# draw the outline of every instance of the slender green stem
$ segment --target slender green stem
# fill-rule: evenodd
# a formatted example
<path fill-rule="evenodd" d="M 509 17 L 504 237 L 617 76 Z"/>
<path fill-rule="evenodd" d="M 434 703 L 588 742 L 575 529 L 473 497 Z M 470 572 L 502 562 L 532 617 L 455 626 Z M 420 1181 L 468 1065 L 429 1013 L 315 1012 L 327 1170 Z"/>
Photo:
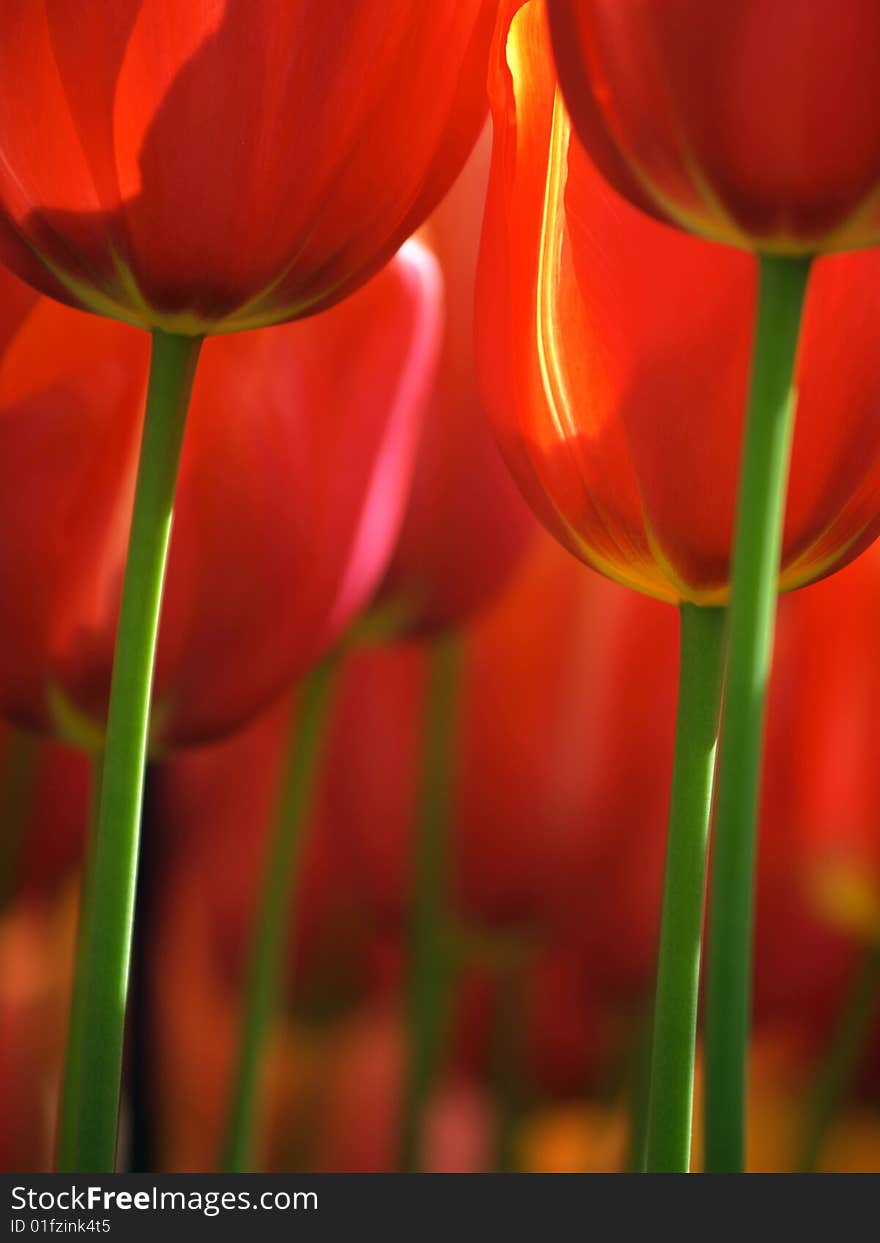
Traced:
<path fill-rule="evenodd" d="M 304 836 L 316 786 L 337 667 L 333 658 L 316 667 L 303 683 L 292 721 L 277 807 L 274 830 L 269 843 L 255 910 L 255 919 L 238 1054 L 223 1160 L 224 1171 L 232 1173 L 246 1172 L 253 1166 L 261 1064 L 267 1036 L 279 1003 L 288 930 L 292 923 Z"/>
<path fill-rule="evenodd" d="M 690 1162 L 695 1050 L 706 869 L 706 854 L 712 795 L 725 648 L 725 614 L 722 610 L 683 605 L 680 611 L 681 651 L 675 759 L 672 785 L 653 1032 L 645 1165 L 648 1172 L 688 1172 Z"/>
<path fill-rule="evenodd" d="M 0 910 L 11 900 L 17 889 L 22 848 L 28 831 L 39 761 L 39 740 L 36 734 L 9 726 L 7 730 L 6 744 L 0 771 Z"/>
<path fill-rule="evenodd" d="M 445 637 L 435 641 L 432 654 L 426 715 L 422 785 L 414 839 L 413 895 L 410 924 L 407 993 L 408 1048 L 401 1130 L 400 1168 L 407 1173 L 421 1170 L 425 1114 L 440 1064 L 448 1017 L 452 969 L 448 915 L 448 834 L 451 815 L 456 726 L 460 681 L 460 647 L 456 637 Z"/>
<path fill-rule="evenodd" d="M 747 1053 L 750 1021 L 756 827 L 767 686 L 771 662 L 783 522 L 796 400 L 793 379 L 799 333 L 810 266 L 809 259 L 767 258 L 761 259 L 759 304 L 753 370 L 740 482 L 733 561 L 728 672 L 722 720 L 712 866 L 706 1060 L 706 1167 L 708 1172 L 738 1172 L 744 1168 Z"/>
<path fill-rule="evenodd" d="M 76 1100 L 76 1123 L 61 1119 L 61 1135 L 70 1137 L 59 1157 L 62 1172 L 110 1172 L 114 1166 L 143 780 L 148 739 L 151 691 L 163 583 L 171 528 L 174 496 L 187 412 L 201 341 L 155 333 L 153 337 L 151 372 L 113 668 L 100 805 L 93 846 L 93 883 L 88 893 L 89 909 L 84 917 L 86 943 L 74 989 L 72 1012 L 82 1011 L 78 1047 L 70 1060 L 63 1100 Z"/>
<path fill-rule="evenodd" d="M 864 951 L 855 973 L 828 1050 L 818 1071 L 807 1105 L 806 1125 L 799 1163 L 800 1172 L 814 1172 L 830 1128 L 844 1103 L 857 1073 L 880 1003 L 880 945 L 872 944 Z"/>

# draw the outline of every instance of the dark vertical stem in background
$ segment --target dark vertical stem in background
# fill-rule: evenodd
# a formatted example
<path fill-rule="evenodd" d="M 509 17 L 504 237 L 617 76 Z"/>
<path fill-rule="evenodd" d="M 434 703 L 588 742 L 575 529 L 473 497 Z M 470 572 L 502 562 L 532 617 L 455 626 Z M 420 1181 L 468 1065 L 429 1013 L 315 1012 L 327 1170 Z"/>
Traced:
<path fill-rule="evenodd" d="M 261 882 L 258 890 L 239 1040 L 238 1058 L 233 1079 L 228 1125 L 221 1166 L 228 1173 L 251 1172 L 255 1163 L 261 1076 L 267 1039 L 277 1011 L 282 990 L 288 933 L 295 919 L 304 842 L 319 778 L 339 659 L 329 656 L 303 679 L 291 719 L 290 732 L 281 774 L 275 822 L 269 835 Z"/>
<path fill-rule="evenodd" d="M 426 707 L 422 778 L 413 845 L 413 878 L 408 949 L 406 1000 L 408 1042 L 402 1113 L 400 1168 L 406 1172 L 418 1172 L 422 1166 L 425 1116 L 440 1065 L 443 1042 L 447 1029 L 452 969 L 449 920 L 448 840 L 452 811 L 461 657 L 458 637 L 435 639 L 431 655 Z"/>

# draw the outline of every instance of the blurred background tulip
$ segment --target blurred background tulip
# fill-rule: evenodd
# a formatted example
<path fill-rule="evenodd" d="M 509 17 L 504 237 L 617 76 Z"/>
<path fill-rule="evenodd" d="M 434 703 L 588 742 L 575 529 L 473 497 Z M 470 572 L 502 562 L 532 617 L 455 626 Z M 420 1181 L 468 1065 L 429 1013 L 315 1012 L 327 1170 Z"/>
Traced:
<path fill-rule="evenodd" d="M 358 5 L 320 0 L 219 0 L 182 14 L 176 0 L 98 0 L 89 6 L 21 0 L 0 15 L 0 76 L 7 85 L 0 109 L 0 255 L 25 280 L 62 301 L 167 332 L 195 335 L 257 327 L 313 313 L 349 294 L 382 266 L 430 213 L 463 165 L 484 121 L 486 56 L 496 6 L 494 0 L 439 0 L 429 6 L 366 0 Z"/>
<path fill-rule="evenodd" d="M 474 286 L 491 151 L 491 133 L 487 127 L 459 178 L 420 235 L 436 257 L 443 276 L 446 312 L 442 344 L 421 434 L 408 505 L 388 572 L 375 601 L 377 610 L 391 609 L 399 633 L 430 636 L 465 622 L 493 599 L 512 573 L 535 526 L 501 458 L 480 396 L 474 353 Z"/>
<path fill-rule="evenodd" d="M 873 50 L 880 38 L 880 14 L 872 0 L 852 0 L 843 7 L 832 0 L 686 0 L 546 0 L 562 88 L 578 134 L 604 177 L 632 203 L 697 233 L 763 252 L 818 252 L 859 248 L 880 241 L 880 218 L 874 197 L 880 161 L 880 93 Z"/>
<path fill-rule="evenodd" d="M 159 748 L 216 736 L 238 725 L 291 684 L 335 642 L 371 597 L 387 565 L 409 491 L 412 463 L 441 328 L 442 295 L 433 260 L 421 245 L 412 242 L 375 281 L 341 307 L 311 321 L 209 343 L 204 349 L 183 459 L 157 665 L 152 744 Z M 11 601 L 0 624 L 0 702 L 13 719 L 99 745 L 106 710 L 147 365 L 147 341 L 126 326 L 101 323 L 31 295 L 9 274 L 0 278 L 20 316 L 8 326 L 0 367 L 1 576 Z"/>

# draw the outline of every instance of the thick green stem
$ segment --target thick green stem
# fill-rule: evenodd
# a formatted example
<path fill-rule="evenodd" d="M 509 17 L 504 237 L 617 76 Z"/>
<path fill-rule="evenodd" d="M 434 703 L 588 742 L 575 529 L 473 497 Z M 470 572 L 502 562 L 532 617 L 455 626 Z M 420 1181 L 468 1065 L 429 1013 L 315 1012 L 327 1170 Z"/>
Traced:
<path fill-rule="evenodd" d="M 865 950 L 856 970 L 828 1050 L 818 1072 L 808 1101 L 804 1140 L 799 1163 L 800 1172 L 814 1172 L 830 1128 L 844 1103 L 858 1071 L 860 1061 L 864 1054 L 880 1002 L 880 945 L 872 944 Z"/>
<path fill-rule="evenodd" d="M 733 561 L 728 672 L 722 719 L 712 865 L 706 1063 L 706 1167 L 709 1172 L 738 1172 L 744 1168 L 747 1056 L 750 1021 L 756 827 L 767 687 L 771 664 L 783 522 L 796 400 L 793 380 L 800 326 L 810 266 L 809 259 L 767 258 L 761 259 L 759 305 L 753 369 L 740 482 Z"/>
<path fill-rule="evenodd" d="M 336 662 L 329 658 L 305 679 L 294 712 L 278 801 L 274 831 L 269 843 L 255 910 L 255 920 L 238 1054 L 223 1161 L 224 1171 L 232 1173 L 248 1172 L 253 1166 L 262 1056 L 281 990 L 287 935 L 293 918 L 303 841 L 317 781 L 336 671 Z"/>
<path fill-rule="evenodd" d="M 144 769 L 148 740 L 151 692 L 162 591 L 171 528 L 174 496 L 187 412 L 201 340 L 155 333 L 153 337 L 151 372 L 115 652 L 100 803 L 92 846 L 92 884 L 86 887 L 88 909 L 82 914 L 85 942 L 74 985 L 72 1013 L 82 1017 L 69 1028 L 79 1041 L 68 1060 L 63 1102 L 75 1102 L 76 1120 L 62 1117 L 59 1131 L 64 1140 L 58 1163 L 62 1172 L 111 1172 L 114 1167 Z"/>
<path fill-rule="evenodd" d="M 448 834 L 451 815 L 456 726 L 460 677 L 460 652 L 457 638 L 447 637 L 436 640 L 432 655 L 427 702 L 422 783 L 414 840 L 414 861 L 406 1007 L 407 1011 L 408 1051 L 402 1115 L 400 1167 L 405 1173 L 421 1170 L 425 1114 L 439 1068 L 447 1021 L 452 970 L 448 918 Z"/>
<path fill-rule="evenodd" d="M 650 1172 L 688 1172 L 690 1160 L 695 1050 L 706 873 L 706 854 L 712 795 L 724 659 L 725 612 L 683 604 L 681 611 L 679 698 L 654 1018 L 646 1148 L 646 1169 Z"/>

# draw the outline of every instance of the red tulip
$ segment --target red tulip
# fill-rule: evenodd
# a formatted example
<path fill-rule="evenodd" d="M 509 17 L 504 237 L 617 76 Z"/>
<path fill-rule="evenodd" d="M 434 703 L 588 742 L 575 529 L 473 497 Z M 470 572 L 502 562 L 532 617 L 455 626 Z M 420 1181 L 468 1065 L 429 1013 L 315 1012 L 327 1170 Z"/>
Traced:
<path fill-rule="evenodd" d="M 416 459 L 413 486 L 395 552 L 377 601 L 401 614 L 404 633 L 423 635 L 461 624 L 487 604 L 507 582 L 535 525 L 501 458 L 479 394 L 474 353 L 474 286 L 491 146 L 488 128 L 455 185 L 421 234 L 437 256 L 443 275 L 447 313 L 440 358 Z"/>
<path fill-rule="evenodd" d="M 439 201 L 463 164 L 484 120 L 486 56 L 495 0 L 433 0 L 430 5 L 362 0 L 355 6 L 333 0 L 214 0 L 182 8 L 178 0 L 94 0 L 86 7 L 71 0 L 14 0 L 0 14 L 0 256 L 30 284 L 69 303 L 166 332 L 195 335 L 257 327 L 313 313 L 349 294 L 382 266 Z"/>
<path fill-rule="evenodd" d="M 880 210 L 876 193 L 880 172 L 880 87 L 876 51 L 880 38 L 880 9 L 868 0 L 711 0 L 546 0 L 561 83 L 576 130 L 598 168 L 616 190 L 638 206 L 700 234 L 763 252 L 812 253 L 874 245 L 880 240 Z"/>
<path fill-rule="evenodd" d="M 311 321 L 205 345 L 184 450 L 159 648 L 153 720 L 156 745 L 203 739 L 231 729 L 269 701 L 324 653 L 370 598 L 387 565 L 406 499 L 419 420 L 439 332 L 439 289 L 433 260 L 418 243 L 409 243 L 390 267 L 345 305 Z M 147 364 L 147 338 L 122 325 L 100 323 L 43 299 L 35 302 L 8 274 L 0 283 L 10 307 L 0 360 L 0 575 L 7 602 L 0 625 L 0 706 L 16 720 L 82 733 L 84 718 L 101 728 L 108 691 Z"/>
<path fill-rule="evenodd" d="M 496 139 L 479 279 L 478 348 L 485 398 L 509 463 L 532 505 L 553 533 L 584 561 L 632 587 L 675 603 L 722 604 L 728 597 L 730 552 L 755 301 L 756 263 L 751 257 L 687 237 L 648 218 L 616 195 L 572 136 L 552 68 L 542 0 L 529 0 L 500 23 L 489 77 Z M 880 256 L 873 254 L 822 260 L 811 284 L 798 370 L 799 402 L 781 573 L 782 588 L 794 588 L 832 571 L 864 549 L 880 528 L 880 365 L 875 328 L 880 314 Z M 634 8 L 623 0 L 615 11 Z"/>

